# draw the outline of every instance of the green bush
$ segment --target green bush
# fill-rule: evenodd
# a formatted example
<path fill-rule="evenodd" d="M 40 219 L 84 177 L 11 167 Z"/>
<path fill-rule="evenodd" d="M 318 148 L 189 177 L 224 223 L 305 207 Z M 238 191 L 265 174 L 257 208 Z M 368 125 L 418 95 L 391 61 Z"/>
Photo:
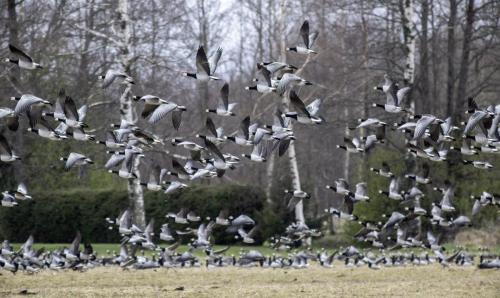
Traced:
<path fill-rule="evenodd" d="M 13 242 L 22 242 L 32 233 L 35 237 L 36 242 L 70 242 L 74 236 L 76 230 L 80 230 L 85 241 L 100 243 L 118 242 L 120 238 L 116 229 L 110 231 L 105 220 L 106 217 L 116 218 L 128 205 L 127 192 L 123 190 L 103 190 L 99 191 L 81 190 L 47 193 L 34 193 L 32 201 L 21 201 L 16 208 L 0 208 L 0 239 L 8 239 Z M 158 235 L 160 226 L 169 220 L 164 216 L 169 212 L 177 212 L 183 207 L 193 211 L 205 221 L 207 217 L 215 219 L 221 209 L 227 209 L 232 216 L 237 216 L 244 213 L 253 218 L 262 228 L 256 237 L 256 242 L 260 243 L 266 238 L 284 228 L 277 220 L 273 213 L 265 210 L 265 201 L 263 192 L 253 187 L 221 184 L 212 186 L 194 185 L 176 194 L 166 195 L 160 192 L 151 192 L 145 191 L 145 205 L 147 222 L 154 217 L 155 223 L 155 231 Z M 217 227 L 214 231 L 214 238 L 218 244 L 231 243 L 236 241 L 235 236 L 224 233 L 225 227 Z M 171 224 L 173 230 L 186 228 L 186 226 Z M 189 226 L 196 229 L 200 223 L 193 223 Z M 272 223 L 273 230 L 268 228 L 267 222 Z M 186 240 L 195 236 L 188 236 Z"/>

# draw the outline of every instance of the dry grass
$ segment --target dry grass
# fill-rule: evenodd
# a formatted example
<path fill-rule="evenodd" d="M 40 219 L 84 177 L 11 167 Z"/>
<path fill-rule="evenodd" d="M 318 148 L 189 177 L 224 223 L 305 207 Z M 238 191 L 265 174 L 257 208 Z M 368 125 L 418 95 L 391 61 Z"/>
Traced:
<path fill-rule="evenodd" d="M 221 268 L 208 270 L 204 268 L 168 269 L 137 271 L 125 271 L 112 267 L 94 269 L 83 273 L 75 272 L 60 272 L 46 271 L 30 276 L 22 274 L 15 275 L 2 271 L 0 278 L 0 296 L 14 296 L 24 288 L 40 297 L 197 297 L 382 297 L 391 296 L 410 297 L 414 296 L 429 297 L 500 297 L 500 270 L 479 270 L 474 267 L 464 268 L 453 267 L 444 269 L 437 265 L 418 267 L 386 268 L 376 271 L 366 268 L 347 269 L 340 265 L 333 269 L 324 269 L 311 264 L 311 268 L 304 270 L 288 270 L 252 268 Z"/>

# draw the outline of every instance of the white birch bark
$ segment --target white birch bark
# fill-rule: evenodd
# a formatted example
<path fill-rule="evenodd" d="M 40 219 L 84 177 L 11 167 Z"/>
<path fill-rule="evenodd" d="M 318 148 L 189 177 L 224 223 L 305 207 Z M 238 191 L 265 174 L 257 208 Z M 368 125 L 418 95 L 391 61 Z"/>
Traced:
<path fill-rule="evenodd" d="M 415 71 L 415 60 L 416 34 L 416 30 L 414 20 L 415 9 L 414 0 L 404 0 L 404 8 L 403 27 L 405 46 L 407 53 L 404 70 L 404 78 L 406 82 L 410 85 L 414 83 Z"/>
<path fill-rule="evenodd" d="M 292 140 L 287 151 L 290 165 L 290 172 L 292 180 L 292 186 L 294 190 L 301 190 L 300 176 L 298 167 L 295 146 L 294 141 Z M 280 18 L 279 22 L 280 30 L 280 58 L 281 62 L 286 62 L 286 36 L 285 23 L 286 10 L 287 0 L 281 0 L 280 5 Z M 301 222 L 305 223 L 303 208 L 303 203 L 301 200 L 295 207 L 295 218 L 297 222 Z M 285 92 L 282 98 L 283 103 L 285 111 L 288 111 L 289 100 L 288 99 L 288 92 Z M 293 124 L 289 126 L 293 131 Z"/>

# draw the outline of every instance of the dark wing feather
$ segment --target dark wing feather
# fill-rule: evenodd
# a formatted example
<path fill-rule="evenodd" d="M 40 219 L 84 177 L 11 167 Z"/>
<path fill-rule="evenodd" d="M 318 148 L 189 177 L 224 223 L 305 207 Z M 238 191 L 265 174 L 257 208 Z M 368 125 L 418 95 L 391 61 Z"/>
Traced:
<path fill-rule="evenodd" d="M 11 44 L 9 44 L 9 49 L 12 53 L 20 58 L 22 58 L 30 62 L 33 62 L 32 58 L 24 52 L 18 48 Z"/>
<path fill-rule="evenodd" d="M 146 104 L 148 103 L 144 104 L 144 107 L 142 112 L 141 115 L 142 118 L 147 118 L 158 106 L 159 105 Z"/>
<path fill-rule="evenodd" d="M 182 110 L 174 110 L 172 113 L 172 119 L 173 127 L 177 130 L 179 129 L 182 119 Z"/>
<path fill-rule="evenodd" d="M 309 49 L 309 24 L 307 20 L 306 19 L 300 29 L 300 34 L 307 49 L 308 47 Z"/>
<path fill-rule="evenodd" d="M 246 140 L 250 139 L 249 138 L 249 132 L 250 120 L 250 116 L 246 116 L 242 121 L 240 125 L 240 128 L 244 135 Z"/>
<path fill-rule="evenodd" d="M 206 127 L 210 133 L 211 133 L 216 137 L 218 136 L 217 131 L 215 126 L 211 118 L 209 117 L 207 117 L 206 123 Z"/>
<path fill-rule="evenodd" d="M 229 84 L 227 83 L 225 83 L 221 89 L 220 91 L 221 97 L 222 102 L 225 109 L 227 110 L 228 108 L 228 102 L 229 88 Z"/>
<path fill-rule="evenodd" d="M 299 110 L 302 114 L 303 113 L 309 117 L 310 117 L 310 115 L 304 103 L 293 90 L 291 91 L 290 92 L 290 101 L 291 103 L 298 112 Z"/>
<path fill-rule="evenodd" d="M 65 114 L 67 118 L 76 120 L 77 122 L 79 119 L 79 115 L 76 108 L 76 105 L 72 98 L 68 96 L 67 95 L 63 104 L 63 109 Z"/>
<path fill-rule="evenodd" d="M 208 60 L 204 49 L 203 46 L 200 46 L 197 52 L 196 59 L 197 72 L 203 71 L 208 75 L 210 75 L 210 68 Z"/>

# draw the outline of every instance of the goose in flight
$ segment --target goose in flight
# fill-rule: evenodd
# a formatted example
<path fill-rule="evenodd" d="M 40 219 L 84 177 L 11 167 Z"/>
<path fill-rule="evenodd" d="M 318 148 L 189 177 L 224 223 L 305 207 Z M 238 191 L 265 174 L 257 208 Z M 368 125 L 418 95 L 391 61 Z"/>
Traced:
<path fill-rule="evenodd" d="M 277 91 L 280 96 L 281 96 L 288 90 L 294 86 L 314 85 L 312 83 L 302 78 L 297 75 L 290 73 L 285 73 L 279 81 L 277 87 Z"/>
<path fill-rule="evenodd" d="M 386 162 L 382 162 L 382 166 L 380 169 L 374 168 L 370 168 L 370 172 L 371 171 L 383 177 L 390 178 L 396 177 L 395 176 L 391 171 L 389 166 Z"/>
<path fill-rule="evenodd" d="M 304 45 L 303 45 L 292 47 L 287 48 L 286 50 L 295 52 L 299 54 L 317 54 L 317 52 L 311 49 L 313 46 L 317 38 L 319 33 L 318 31 L 314 31 L 310 33 L 309 23 L 306 19 L 302 25 L 300 29 L 300 35 L 303 41 Z"/>
<path fill-rule="evenodd" d="M 23 51 L 11 44 L 9 44 L 9 48 L 10 52 L 17 58 L 11 59 L 12 58 L 7 58 L 6 57 L 5 62 L 9 62 L 17 65 L 21 68 L 31 70 L 38 69 L 42 69 L 43 67 L 38 63 L 34 62 L 32 58 Z"/>
<path fill-rule="evenodd" d="M 52 103 L 48 101 L 30 94 L 25 94 L 20 97 L 11 97 L 11 101 L 12 100 L 18 101 L 14 110 L 14 115 L 18 116 L 33 107 L 42 108 L 48 105 L 51 107 Z"/>
<path fill-rule="evenodd" d="M 387 196 L 391 199 L 400 201 L 404 199 L 402 195 L 399 190 L 399 178 L 392 178 L 389 187 L 389 191 L 387 192 L 388 191 L 379 190 L 379 193 Z"/>
<path fill-rule="evenodd" d="M 293 90 L 289 93 L 290 101 L 296 112 L 289 112 L 285 113 L 285 116 L 291 118 L 296 119 L 299 123 L 306 124 L 321 124 L 323 121 L 322 117 L 319 116 L 319 112 L 321 104 L 321 99 L 314 100 L 311 104 L 306 107 L 304 103 Z"/>
<path fill-rule="evenodd" d="M 220 92 L 220 97 L 221 101 L 217 108 L 215 109 L 206 109 L 206 112 L 210 113 L 214 113 L 221 116 L 235 116 L 235 115 L 232 111 L 237 104 L 238 103 L 229 103 L 229 84 L 225 83 L 221 89 Z"/>
<path fill-rule="evenodd" d="M 15 153 L 11 148 L 7 140 L 3 135 L 4 134 L 0 134 L 0 161 L 3 162 L 12 162 L 18 160 L 22 159 L 21 158 L 15 154 Z"/>
<path fill-rule="evenodd" d="M 398 90 L 396 84 L 386 73 L 384 76 L 385 81 L 383 85 L 374 89 L 383 91 L 386 95 L 386 104 L 381 104 L 373 103 L 373 107 L 378 107 L 383 109 L 387 112 L 392 113 L 409 112 L 404 109 L 401 105 L 404 101 L 408 95 L 412 87 L 404 87 Z"/>
<path fill-rule="evenodd" d="M 250 116 L 246 116 L 242 121 L 240 125 L 240 129 L 235 135 L 231 136 L 226 136 L 225 139 L 229 140 L 239 145 L 244 146 L 251 146 L 254 144 L 253 143 L 250 139 Z"/>
<path fill-rule="evenodd" d="M 246 154 L 242 154 L 242 156 L 247 158 L 253 161 L 260 162 L 266 162 L 266 159 L 268 155 L 268 147 L 264 142 L 260 142 L 259 144 L 253 146 L 253 149 L 250 155 Z"/>
<path fill-rule="evenodd" d="M 199 46 L 196 57 L 196 73 L 183 72 L 183 75 L 189 77 L 199 80 L 203 82 L 206 82 L 210 80 L 220 80 L 219 78 L 214 76 L 216 70 L 223 51 L 222 48 L 218 48 L 216 52 L 208 60 L 203 46 Z"/>
<path fill-rule="evenodd" d="M 101 75 L 97 77 L 98 81 L 102 81 L 102 88 L 104 89 L 108 87 L 117 79 L 121 80 L 121 83 L 127 85 L 131 84 L 135 84 L 134 79 L 124 72 L 118 70 L 110 69 L 104 74 L 106 75 Z"/>
<path fill-rule="evenodd" d="M 82 166 L 88 164 L 93 164 L 93 161 L 89 158 L 84 155 L 79 153 L 72 152 L 67 156 L 69 157 L 61 157 L 60 160 L 65 162 L 65 166 L 64 167 L 66 171 L 73 167 L 74 166 Z"/>
<path fill-rule="evenodd" d="M 271 78 L 272 74 L 271 73 L 264 65 L 259 63 L 257 66 L 258 72 L 263 79 L 263 83 L 258 83 L 254 86 L 246 86 L 245 89 L 248 90 L 253 90 L 264 94 L 274 92 L 276 91 L 276 86 L 278 81 L 274 80 Z M 260 82 L 259 79 L 255 79 L 256 82 Z"/>
<path fill-rule="evenodd" d="M 210 117 L 207 117 L 205 125 L 206 130 L 212 134 L 208 135 L 196 134 L 196 137 L 200 138 L 215 144 L 217 145 L 222 143 L 225 141 L 224 134 L 224 130 L 222 127 L 216 128 L 214 123 Z"/>

